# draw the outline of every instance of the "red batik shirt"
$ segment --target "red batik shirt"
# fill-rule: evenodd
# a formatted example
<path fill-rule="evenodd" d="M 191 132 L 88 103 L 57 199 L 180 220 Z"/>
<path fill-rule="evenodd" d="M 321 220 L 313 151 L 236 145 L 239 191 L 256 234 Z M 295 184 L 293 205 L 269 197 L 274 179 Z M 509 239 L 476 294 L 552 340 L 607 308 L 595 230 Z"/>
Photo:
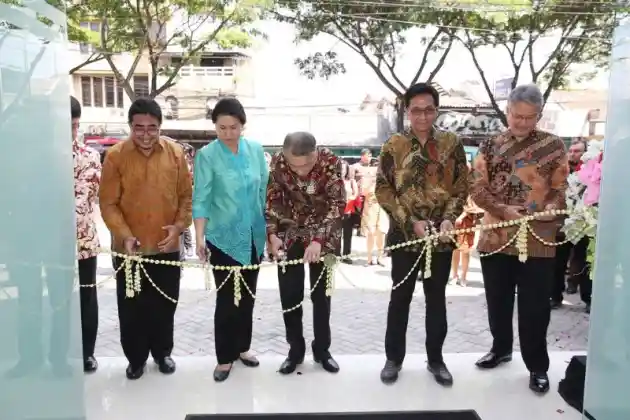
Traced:
<path fill-rule="evenodd" d="M 323 253 L 335 253 L 340 244 L 341 232 L 341 222 L 346 204 L 346 196 L 344 182 L 341 175 L 341 162 L 329 149 L 319 148 L 317 161 L 308 175 L 302 178 L 291 170 L 281 152 L 273 157 L 270 164 L 270 178 L 267 191 L 266 216 L 268 235 L 275 234 L 283 240 L 286 249 L 297 241 L 302 241 L 306 247 L 313 241 L 321 243 Z"/>
<path fill-rule="evenodd" d="M 73 145 L 75 205 L 76 213 L 77 251 L 78 260 L 98 256 L 99 241 L 95 217 L 95 210 L 99 187 L 101 174 L 101 165 L 99 153 L 95 150 L 76 141 Z"/>

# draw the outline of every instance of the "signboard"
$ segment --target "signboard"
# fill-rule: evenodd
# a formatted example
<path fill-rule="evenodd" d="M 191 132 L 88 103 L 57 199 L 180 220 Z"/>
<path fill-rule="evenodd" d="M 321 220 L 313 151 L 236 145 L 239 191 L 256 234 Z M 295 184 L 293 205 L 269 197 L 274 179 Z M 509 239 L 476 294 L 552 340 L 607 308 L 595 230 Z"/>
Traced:
<path fill-rule="evenodd" d="M 495 81 L 494 90 L 494 97 L 496 101 L 500 101 L 507 100 L 512 88 L 513 77 L 502 79 Z"/>

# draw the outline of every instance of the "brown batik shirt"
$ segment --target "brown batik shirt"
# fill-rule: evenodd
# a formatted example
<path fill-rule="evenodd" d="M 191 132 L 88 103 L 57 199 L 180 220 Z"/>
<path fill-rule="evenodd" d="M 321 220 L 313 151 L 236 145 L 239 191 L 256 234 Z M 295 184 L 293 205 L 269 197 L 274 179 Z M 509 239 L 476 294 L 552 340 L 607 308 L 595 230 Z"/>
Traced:
<path fill-rule="evenodd" d="M 323 253 L 335 253 L 340 245 L 341 223 L 346 204 L 345 186 L 341 174 L 341 162 L 329 149 L 319 148 L 317 162 L 307 176 L 301 177 L 291 170 L 281 151 L 273 157 L 270 164 L 270 178 L 267 191 L 266 215 L 268 235 L 275 234 L 283 241 L 287 250 L 295 241 L 300 241 L 306 246 L 314 241 L 321 244 Z"/>
<path fill-rule="evenodd" d="M 414 221 L 429 221 L 438 229 L 442 221 L 448 220 L 454 223 L 462 212 L 468 196 L 468 177 L 469 171 L 463 145 L 455 134 L 435 129 L 430 137 L 424 145 L 410 132 L 402 134 L 394 134 L 382 147 L 376 181 L 375 195 L 380 205 L 390 216 L 390 231 L 388 235 L 388 244 L 392 245 L 403 242 L 416 239 L 413 229 Z M 439 243 L 438 249 L 452 249 L 452 243 Z M 407 250 L 418 250 L 417 246 L 406 248 Z"/>
<path fill-rule="evenodd" d="M 123 241 L 129 237 L 135 237 L 140 243 L 140 254 L 151 255 L 160 253 L 157 244 L 166 238 L 169 233 L 162 228 L 169 225 L 177 225 L 181 228 L 186 228 L 192 223 L 192 181 L 184 151 L 179 145 L 162 137 L 155 145 L 152 153 L 148 157 L 137 149 L 132 140 L 125 140 L 115 145 L 108 151 L 103 166 L 100 194 L 100 206 L 103 219 L 113 235 L 112 246 L 115 251 L 124 252 Z M 165 252 L 179 252 L 178 243 Z"/>
<path fill-rule="evenodd" d="M 484 224 L 492 224 L 504 220 L 506 207 L 511 205 L 525 207 L 527 214 L 544 211 L 548 206 L 555 209 L 566 209 L 565 194 L 569 169 L 565 146 L 561 139 L 549 133 L 535 130 L 528 137 L 519 140 L 507 132 L 485 141 L 481 144 L 473 166 L 471 197 L 477 205 L 485 211 Z M 477 250 L 483 252 L 493 252 L 505 244 L 518 231 L 517 227 L 500 228 L 481 232 Z M 545 221 L 534 221 L 530 225 L 538 235 L 547 241 L 554 242 L 562 217 L 553 220 Z M 555 247 L 544 245 L 529 234 L 528 243 L 528 257 L 555 257 Z M 513 244 L 501 252 L 510 255 L 518 255 L 518 251 Z"/>

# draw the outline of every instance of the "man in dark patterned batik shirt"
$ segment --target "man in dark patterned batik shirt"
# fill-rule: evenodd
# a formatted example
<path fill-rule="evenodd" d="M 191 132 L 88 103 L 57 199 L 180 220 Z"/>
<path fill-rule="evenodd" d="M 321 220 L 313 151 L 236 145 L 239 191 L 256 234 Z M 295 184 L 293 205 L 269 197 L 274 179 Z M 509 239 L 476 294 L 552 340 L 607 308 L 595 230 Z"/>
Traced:
<path fill-rule="evenodd" d="M 312 291 L 314 339 L 312 346 L 314 359 L 328 372 L 335 373 L 339 371 L 339 366 L 330 354 L 331 335 L 329 322 L 331 298 L 326 295 L 326 277 L 322 273 L 325 268 L 320 259 L 323 254 L 334 254 L 341 244 L 341 223 L 346 204 L 345 186 L 341 173 L 341 161 L 330 150 L 316 147 L 315 137 L 308 133 L 293 133 L 286 137 L 282 151 L 271 160 L 266 209 L 267 227 L 270 254 L 277 259 L 285 258 L 291 260 L 302 258 L 308 263 Z M 283 314 L 287 338 L 290 348 L 288 356 L 279 369 L 281 374 L 291 374 L 303 361 L 306 349 L 303 333 L 302 310 L 301 306 Z M 279 288 L 282 306 L 285 311 L 300 305 L 304 298 L 304 288 L 305 272 L 303 264 L 278 267 Z"/>
<path fill-rule="evenodd" d="M 562 210 L 566 207 L 565 191 L 569 168 L 564 142 L 556 136 L 536 129 L 544 104 L 544 97 L 536 85 L 521 85 L 510 93 L 507 110 L 508 130 L 483 142 L 475 159 L 471 195 L 472 200 L 485 211 L 484 224 L 492 224 L 502 221 L 519 219 L 526 215 L 552 209 Z M 489 352 L 476 363 L 479 368 L 492 369 L 512 359 L 513 341 L 513 318 L 515 291 L 518 290 L 518 327 L 521 355 L 530 374 L 529 388 L 537 393 L 546 393 L 549 389 L 548 368 L 547 331 L 550 320 L 550 295 L 555 273 L 555 247 L 546 245 L 529 234 L 527 248 L 528 258 L 524 263 L 520 262 L 518 249 L 513 245 L 503 248 L 516 233 L 518 225 L 481 232 L 477 248 L 481 252 L 494 254 L 481 259 L 490 328 L 493 338 L 493 345 Z M 530 222 L 530 230 L 547 243 L 554 242 L 562 217 L 554 216 Z"/>
<path fill-rule="evenodd" d="M 390 227 L 387 239 L 388 246 L 424 237 L 428 231 L 446 232 L 451 231 L 467 200 L 469 171 L 463 145 L 455 134 L 439 131 L 432 126 L 438 113 L 439 96 L 434 87 L 423 83 L 412 86 L 405 94 L 404 102 L 412 128 L 406 133 L 393 135 L 382 148 L 376 183 L 376 196 L 379 203 L 390 216 Z M 391 252 L 391 273 L 393 284 L 388 311 L 385 345 L 387 360 L 381 374 L 381 380 L 385 383 L 394 383 L 397 379 L 406 353 L 406 334 L 410 305 L 419 271 L 425 269 L 426 253 L 420 256 L 422 245 L 396 249 Z M 454 243 L 451 237 L 443 237 L 432 254 L 431 276 L 422 281 L 426 304 L 426 348 L 428 360 L 428 368 L 439 384 L 447 386 L 452 385 L 453 379 L 443 360 L 442 349 L 447 332 L 447 322 L 445 292 L 449 277 Z"/>

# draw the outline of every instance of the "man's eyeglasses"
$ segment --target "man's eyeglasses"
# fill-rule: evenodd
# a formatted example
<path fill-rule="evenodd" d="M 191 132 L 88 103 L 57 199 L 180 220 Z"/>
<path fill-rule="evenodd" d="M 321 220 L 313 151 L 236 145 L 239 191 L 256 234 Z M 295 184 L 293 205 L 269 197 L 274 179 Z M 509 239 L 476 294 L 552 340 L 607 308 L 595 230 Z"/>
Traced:
<path fill-rule="evenodd" d="M 133 126 L 132 129 L 135 135 L 149 135 L 154 136 L 158 134 L 159 132 L 159 127 L 155 126 Z"/>
<path fill-rule="evenodd" d="M 520 115 L 510 111 L 510 115 L 515 119 L 520 122 L 528 123 L 537 122 L 539 118 L 539 114 L 531 115 L 523 116 L 525 115 Z"/>
<path fill-rule="evenodd" d="M 425 117 L 434 116 L 437 111 L 437 109 L 433 107 L 428 107 L 430 108 L 423 108 L 425 109 L 419 108 L 411 108 L 409 112 L 414 117 L 427 116 Z"/>

